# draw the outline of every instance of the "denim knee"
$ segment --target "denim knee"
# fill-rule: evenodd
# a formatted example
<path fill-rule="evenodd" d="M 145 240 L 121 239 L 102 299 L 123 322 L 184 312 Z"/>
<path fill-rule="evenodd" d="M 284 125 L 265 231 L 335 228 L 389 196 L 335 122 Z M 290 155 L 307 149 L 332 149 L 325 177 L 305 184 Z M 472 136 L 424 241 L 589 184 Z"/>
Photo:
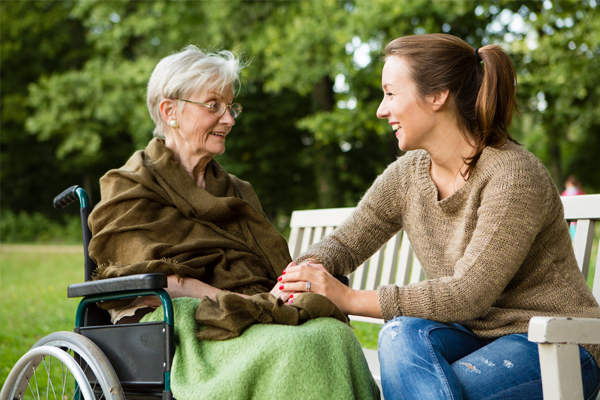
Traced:
<path fill-rule="evenodd" d="M 435 322 L 424 319 L 404 316 L 399 316 L 391 320 L 383 326 L 379 333 L 378 346 L 380 352 L 388 350 L 393 350 L 389 347 L 396 348 L 399 346 L 410 346 L 412 343 L 417 342 L 423 343 L 422 340 L 424 333 L 430 329 L 427 328 L 440 324 Z"/>

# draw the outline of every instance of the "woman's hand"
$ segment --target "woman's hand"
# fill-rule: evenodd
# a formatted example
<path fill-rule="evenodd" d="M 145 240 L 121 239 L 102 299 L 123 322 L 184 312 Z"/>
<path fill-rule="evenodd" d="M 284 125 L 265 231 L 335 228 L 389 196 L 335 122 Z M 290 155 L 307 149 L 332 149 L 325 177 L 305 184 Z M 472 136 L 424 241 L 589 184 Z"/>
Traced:
<path fill-rule="evenodd" d="M 283 299 L 286 294 L 291 297 L 290 302 L 299 295 L 308 291 L 320 294 L 328 298 L 343 312 L 348 314 L 352 308 L 352 304 L 353 296 L 355 291 L 342 283 L 334 277 L 320 264 L 315 264 L 309 261 L 305 261 L 298 265 L 291 263 L 280 278 L 277 288 Z"/>

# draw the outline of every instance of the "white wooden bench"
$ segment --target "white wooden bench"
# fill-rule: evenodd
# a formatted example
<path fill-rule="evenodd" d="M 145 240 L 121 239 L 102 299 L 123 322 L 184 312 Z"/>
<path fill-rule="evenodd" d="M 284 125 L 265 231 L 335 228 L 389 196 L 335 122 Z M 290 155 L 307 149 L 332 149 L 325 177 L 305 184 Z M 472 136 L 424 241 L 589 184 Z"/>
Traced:
<path fill-rule="evenodd" d="M 534 317 L 530 323 L 529 340 L 539 343 L 545 399 L 583 399 L 580 369 L 572 367 L 578 363 L 577 343 L 600 343 L 600 320 Z M 407 236 L 404 231 L 400 231 L 374 255 L 350 275 L 350 286 L 355 289 L 373 290 L 382 285 L 390 284 L 405 285 L 425 279 L 421 265 L 414 255 Z M 289 247 L 293 259 L 330 233 L 350 215 L 354 208 L 336 208 L 293 212 L 290 224 L 291 229 Z M 600 195 L 562 197 L 566 220 L 576 220 L 578 225 L 575 238 L 573 243 L 578 264 L 583 274 L 587 279 L 590 264 L 595 222 L 600 220 Z M 371 372 L 380 387 L 380 369 L 377 351 L 363 348 Z M 350 316 L 351 320 L 379 324 L 383 324 L 384 320 L 358 316 Z M 595 298 L 600 300 L 600 273 L 596 273 L 593 286 Z"/>

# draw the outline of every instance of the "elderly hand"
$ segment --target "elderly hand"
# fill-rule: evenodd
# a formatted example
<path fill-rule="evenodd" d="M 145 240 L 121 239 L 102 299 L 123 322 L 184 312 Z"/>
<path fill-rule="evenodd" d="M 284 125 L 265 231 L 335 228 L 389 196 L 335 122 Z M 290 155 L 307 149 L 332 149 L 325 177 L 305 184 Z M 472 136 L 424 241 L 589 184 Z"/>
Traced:
<path fill-rule="evenodd" d="M 165 289 L 171 298 L 188 297 L 201 299 L 205 296 L 208 296 L 215 301 L 216 297 L 216 293 L 221 290 L 195 279 L 187 277 L 179 278 L 175 275 L 167 275 L 168 285 Z M 157 307 L 161 305 L 160 299 L 156 296 L 146 296 L 142 298 L 146 305 L 152 307 Z M 242 296 L 247 296 L 239 294 Z"/>

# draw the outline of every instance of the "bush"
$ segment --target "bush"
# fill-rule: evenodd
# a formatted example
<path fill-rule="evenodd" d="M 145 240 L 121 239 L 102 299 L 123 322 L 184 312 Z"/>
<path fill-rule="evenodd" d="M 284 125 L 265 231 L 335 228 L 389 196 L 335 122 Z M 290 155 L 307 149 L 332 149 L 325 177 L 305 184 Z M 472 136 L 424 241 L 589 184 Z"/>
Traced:
<path fill-rule="evenodd" d="M 55 221 L 42 214 L 37 212 L 30 214 L 23 211 L 17 214 L 9 210 L 3 210 L 0 214 L 0 242 L 5 243 L 44 243 L 67 244 L 76 244 L 82 242 L 81 223 L 78 215 L 64 215 L 62 221 Z"/>

